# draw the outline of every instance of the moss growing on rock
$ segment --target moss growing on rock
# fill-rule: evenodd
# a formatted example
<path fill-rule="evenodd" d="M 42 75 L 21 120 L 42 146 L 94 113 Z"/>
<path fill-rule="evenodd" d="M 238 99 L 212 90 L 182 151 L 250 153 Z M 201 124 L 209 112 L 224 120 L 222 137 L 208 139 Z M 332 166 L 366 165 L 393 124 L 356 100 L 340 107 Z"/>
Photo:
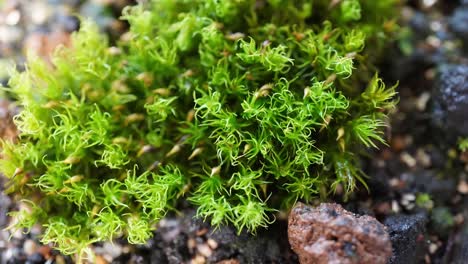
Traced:
<path fill-rule="evenodd" d="M 30 58 L 25 72 L 12 74 L 8 89 L 22 108 L 15 121 L 20 133 L 18 142 L 2 141 L 1 172 L 11 179 L 10 191 L 26 201 L 31 209 L 16 212 L 16 227 L 30 228 L 36 222 L 44 226 L 43 243 L 53 243 L 64 253 L 83 253 L 90 243 L 108 240 L 124 235 L 132 243 L 144 243 L 150 236 L 154 225 L 183 198 L 197 206 L 199 215 L 215 225 L 229 223 L 252 232 L 274 220 L 273 211 L 289 207 L 298 200 L 306 201 L 335 192 L 338 186 L 344 187 L 345 194 L 354 190 L 359 182 L 365 183 L 357 162 L 358 154 L 363 147 L 374 147 L 381 141 L 387 110 L 394 106 L 395 88 L 386 88 L 372 64 L 396 26 L 392 19 L 397 0 L 288 1 L 224 0 L 186 1 L 161 0 L 125 9 L 122 18 L 129 22 L 131 31 L 113 48 L 92 22 L 83 20 L 81 30 L 73 36 L 72 47 L 58 49 L 53 58 L 53 69 L 38 59 Z"/>

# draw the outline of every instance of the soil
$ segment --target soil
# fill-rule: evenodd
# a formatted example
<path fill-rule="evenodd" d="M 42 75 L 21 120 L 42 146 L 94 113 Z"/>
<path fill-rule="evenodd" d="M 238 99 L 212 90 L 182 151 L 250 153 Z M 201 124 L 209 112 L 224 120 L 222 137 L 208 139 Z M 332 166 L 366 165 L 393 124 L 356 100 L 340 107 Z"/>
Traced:
<path fill-rule="evenodd" d="M 458 137 L 468 136 L 457 130 L 457 122 L 466 124 L 468 112 L 458 112 L 454 123 L 440 122 L 440 110 L 437 106 L 443 98 L 437 95 L 441 87 L 446 88 L 446 80 L 441 78 L 439 72 L 446 65 L 468 65 L 468 25 L 468 0 L 435 1 L 430 5 L 424 5 L 432 1 L 415 1 L 406 2 L 402 12 L 402 22 L 410 28 L 388 53 L 388 58 L 381 66 L 381 73 L 389 84 L 399 81 L 398 89 L 400 102 L 390 118 L 387 134 L 388 146 L 383 145 L 377 150 L 366 150 L 362 162 L 364 170 L 369 177 L 369 192 L 362 188 L 345 202 L 339 196 L 330 198 L 329 202 L 341 203 L 344 208 L 356 214 L 373 216 L 386 225 L 393 245 L 393 255 L 389 263 L 466 263 L 468 248 L 468 154 L 457 149 L 456 142 Z M 287 240 L 287 223 L 284 217 L 279 216 L 277 222 L 265 230 L 260 230 L 255 237 L 244 233 L 237 235 L 232 227 L 226 226 L 216 230 L 200 220 L 193 218 L 193 209 L 186 209 L 175 215 L 170 215 L 161 222 L 153 238 L 146 245 L 133 246 L 117 240 L 114 244 L 97 244 L 94 248 L 100 263 L 298 263 L 298 258 L 291 250 Z M 36 241 L 41 231 L 33 230 L 31 235 L 14 234 L 12 240 L 6 241 L 10 234 L 6 231 L 0 231 L 0 263 L 44 263 L 35 252 L 39 252 L 40 247 Z M 8 220 L 5 213 L 14 207 L 9 197 L 0 192 L 0 227 L 4 228 Z M 48 249 L 58 263 L 71 263 L 70 259 Z M 12 53 L 3 47 L 0 57 L 20 57 Z M 453 114 L 445 110 L 443 120 L 448 120 Z M 0 189 L 4 186 L 0 177 Z M 34 251 L 28 246 L 33 244 Z"/>

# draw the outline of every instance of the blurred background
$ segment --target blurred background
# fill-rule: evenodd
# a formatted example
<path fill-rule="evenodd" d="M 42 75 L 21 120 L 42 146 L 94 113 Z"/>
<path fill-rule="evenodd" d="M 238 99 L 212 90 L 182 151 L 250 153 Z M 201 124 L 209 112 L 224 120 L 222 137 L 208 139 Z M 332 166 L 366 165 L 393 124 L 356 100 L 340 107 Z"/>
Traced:
<path fill-rule="evenodd" d="M 103 32 L 107 33 L 112 38 L 117 37 L 123 33 L 127 26 L 123 21 L 117 20 L 123 7 L 135 3 L 131 0 L 0 0 L 0 81 L 5 84 L 7 77 L 6 66 L 16 63 L 21 68 L 25 60 L 25 56 L 29 51 L 42 57 L 47 58 L 57 45 L 68 45 L 70 41 L 70 34 L 78 29 L 80 23 L 78 17 L 85 18 L 90 18 L 97 22 Z"/>

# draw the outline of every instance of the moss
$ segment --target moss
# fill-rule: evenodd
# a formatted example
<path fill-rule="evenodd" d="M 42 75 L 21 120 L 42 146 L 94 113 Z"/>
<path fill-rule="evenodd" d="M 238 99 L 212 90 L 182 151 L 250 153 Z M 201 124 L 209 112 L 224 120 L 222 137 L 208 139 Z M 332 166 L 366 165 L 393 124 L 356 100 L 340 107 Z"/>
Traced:
<path fill-rule="evenodd" d="M 42 242 L 52 242 L 65 253 L 84 253 L 90 243 L 126 236 L 131 243 L 144 243 L 150 236 L 154 225 L 183 198 L 198 206 L 198 215 L 216 225 L 229 223 L 252 232 L 271 223 L 275 210 L 287 209 L 298 200 L 308 201 L 335 192 L 338 186 L 343 186 L 346 195 L 365 182 L 358 165 L 358 154 L 365 147 L 374 147 L 383 140 L 386 112 L 394 106 L 395 87 L 386 87 L 377 74 L 373 64 L 396 28 L 393 19 L 397 5 L 396 0 L 290 1 L 218 0 L 188 1 L 159 0 L 150 4 L 126 8 L 122 17 L 130 23 L 130 31 L 112 48 L 91 21 L 83 21 L 80 31 L 73 35 L 72 47 L 57 50 L 53 58 L 53 69 L 37 58 L 29 58 L 26 72 L 11 75 L 9 92 L 23 108 L 15 120 L 20 132 L 18 143 L 4 142 L 0 170 L 12 181 L 10 191 L 29 201 L 31 210 L 16 213 L 23 216 L 16 226 L 29 228 L 38 221 L 45 229 Z"/>
<path fill-rule="evenodd" d="M 463 139 L 459 139 L 458 144 L 458 148 L 463 152 L 468 150 L 468 138 L 461 138 Z"/>

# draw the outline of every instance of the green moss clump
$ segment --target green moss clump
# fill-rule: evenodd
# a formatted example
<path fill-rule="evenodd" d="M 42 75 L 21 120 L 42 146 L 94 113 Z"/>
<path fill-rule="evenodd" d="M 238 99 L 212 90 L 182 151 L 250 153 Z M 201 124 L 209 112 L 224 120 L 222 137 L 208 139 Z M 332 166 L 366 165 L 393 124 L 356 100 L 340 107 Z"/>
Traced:
<path fill-rule="evenodd" d="M 458 144 L 458 146 L 459 150 L 463 151 L 463 152 L 468 150 L 468 138 L 461 138 L 463 139 L 459 139 Z"/>
<path fill-rule="evenodd" d="M 90 243 L 107 240 L 123 235 L 132 243 L 144 243 L 150 236 L 154 225 L 181 199 L 186 199 L 198 207 L 198 215 L 216 225 L 231 223 L 241 230 L 255 231 L 258 227 L 265 227 L 273 220 L 272 213 L 282 208 L 287 209 L 298 200 L 309 200 L 332 193 L 341 185 L 346 194 L 354 190 L 359 182 L 366 185 L 356 160 L 362 147 L 374 147 L 381 141 L 387 110 L 394 106 L 395 87 L 387 88 L 375 73 L 373 63 L 396 27 L 391 19 L 396 11 L 397 0 L 290 1 L 282 0 L 199 0 L 159 0 L 147 5 L 126 8 L 122 16 L 132 27 L 115 47 L 110 47 L 106 39 L 92 22 L 83 21 L 80 31 L 73 36 L 73 47 L 58 49 L 53 58 L 53 69 L 38 59 L 30 58 L 26 72 L 12 74 L 8 89 L 23 108 L 15 120 L 21 135 L 17 142 L 3 141 L 0 169 L 11 181 L 10 191 L 30 205 L 30 210 L 16 212 L 16 227 L 29 228 L 35 223 L 41 223 L 45 229 L 42 242 L 55 244 L 63 253 L 83 253 Z"/>

